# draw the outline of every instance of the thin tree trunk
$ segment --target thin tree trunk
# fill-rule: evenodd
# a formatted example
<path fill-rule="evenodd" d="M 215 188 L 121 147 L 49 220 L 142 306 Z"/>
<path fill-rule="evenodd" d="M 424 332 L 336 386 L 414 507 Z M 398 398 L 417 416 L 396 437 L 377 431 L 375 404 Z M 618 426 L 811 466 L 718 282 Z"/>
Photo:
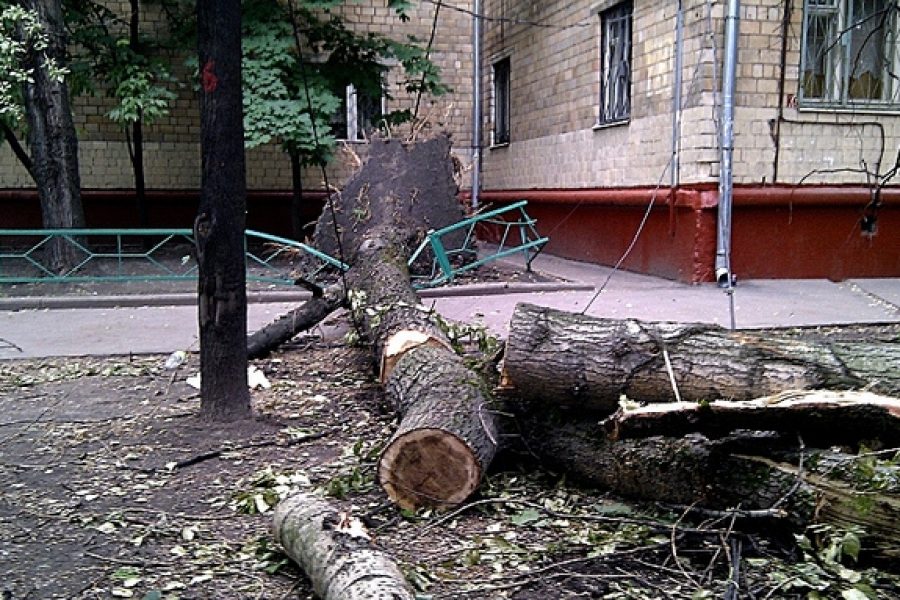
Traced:
<path fill-rule="evenodd" d="M 302 164 L 300 158 L 299 153 L 291 151 L 290 156 L 292 183 L 291 217 L 292 231 L 295 240 L 304 240 L 304 225 L 302 215 L 303 214 L 302 207 L 303 202 L 302 197 L 303 192 L 302 171 Z"/>
<path fill-rule="evenodd" d="M 866 389 L 883 395 L 900 394 L 900 343 L 832 341 L 799 335 L 785 335 L 770 331 L 730 331 L 706 324 L 650 323 L 629 319 L 603 319 L 520 303 L 512 316 L 504 364 L 504 384 L 522 398 L 608 413 L 615 411 L 622 396 L 641 402 L 747 400 L 788 390 L 820 388 L 835 389 Z"/>
<path fill-rule="evenodd" d="M 43 226 L 47 228 L 76 228 L 85 226 L 81 201 L 77 137 L 72 118 L 68 88 L 65 82 L 51 78 L 44 63 L 44 54 L 60 64 L 64 64 L 66 37 L 59 0 L 24 0 L 22 6 L 37 13 L 43 27 L 48 32 L 49 46 L 41 52 L 31 49 L 26 58 L 27 65 L 33 70 L 33 80 L 24 85 L 24 95 L 34 176 L 41 205 Z M 75 265 L 81 259 L 74 244 L 57 237 L 47 247 L 46 263 L 54 271 L 63 272 Z"/>
<path fill-rule="evenodd" d="M 254 332 L 248 338 L 248 359 L 260 358 L 270 353 L 272 349 L 288 341 L 302 331 L 310 329 L 319 323 L 344 303 L 343 292 L 339 287 L 332 287 L 325 290 L 322 296 L 311 298 L 295 309 L 281 316 L 274 321 Z"/>
<path fill-rule="evenodd" d="M 148 211 L 146 198 L 143 147 L 143 116 L 139 110 L 137 120 L 132 123 L 132 141 L 133 145 L 132 162 L 135 183 L 136 203 L 139 227 L 144 228 L 149 227 Z M 130 0 L 131 5 L 129 35 L 129 42 L 132 49 L 137 52 L 140 39 L 140 0 Z M 145 248 L 149 240 L 144 240 Z"/>
<path fill-rule="evenodd" d="M 247 417 L 251 411 L 247 379 L 247 308 L 244 241 L 246 198 L 246 184 L 242 121 L 241 67 L 241 17 L 240 0 L 197 0 L 199 57 L 201 68 L 201 123 L 202 187 L 199 211 L 194 226 L 198 265 L 198 305 L 200 336 L 201 380 L 201 417 L 212 420 L 233 420 Z"/>

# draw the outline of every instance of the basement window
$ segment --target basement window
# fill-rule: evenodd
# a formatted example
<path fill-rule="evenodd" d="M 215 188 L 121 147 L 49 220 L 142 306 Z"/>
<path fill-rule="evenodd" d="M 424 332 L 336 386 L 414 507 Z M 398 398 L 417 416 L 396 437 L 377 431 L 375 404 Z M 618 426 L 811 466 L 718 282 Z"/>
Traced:
<path fill-rule="evenodd" d="M 630 117 L 632 33 L 632 16 L 633 10 L 631 2 L 625 2 L 600 12 L 601 28 L 600 53 L 601 58 L 600 107 L 598 124 L 602 125 L 627 121 Z"/>
<path fill-rule="evenodd" d="M 494 63 L 492 71 L 493 77 L 493 130 L 492 145 L 508 144 L 510 140 L 510 61 L 508 57 Z"/>
<path fill-rule="evenodd" d="M 832 108 L 896 108 L 900 102 L 900 86 L 897 81 L 898 67 L 897 36 L 898 8 L 893 0 L 805 0 L 804 12 L 799 99 L 802 106 Z"/>

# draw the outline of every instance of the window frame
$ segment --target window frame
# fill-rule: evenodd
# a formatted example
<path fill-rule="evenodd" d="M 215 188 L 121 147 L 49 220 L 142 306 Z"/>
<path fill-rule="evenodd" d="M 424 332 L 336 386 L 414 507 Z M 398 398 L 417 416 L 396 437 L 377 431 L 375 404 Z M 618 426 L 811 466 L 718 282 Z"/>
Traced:
<path fill-rule="evenodd" d="M 492 146 L 508 145 L 511 140 L 510 114 L 511 102 L 511 57 L 507 56 L 492 62 L 492 119 L 493 123 L 492 132 Z"/>
<path fill-rule="evenodd" d="M 361 127 L 360 118 L 359 96 L 356 87 L 353 83 L 348 83 L 344 89 L 344 96 L 341 106 L 344 118 L 343 122 L 332 122 L 332 133 L 337 141 L 341 141 L 351 143 L 361 143 L 366 141 L 367 137 L 363 127 Z M 382 117 L 387 114 L 387 98 L 385 92 L 380 95 L 380 116 Z M 333 128 L 337 125 L 343 126 L 345 136 L 336 135 Z"/>
<path fill-rule="evenodd" d="M 893 10 L 891 0 L 886 0 L 885 8 L 892 12 L 886 16 L 887 22 L 882 38 L 881 59 L 881 98 L 853 98 L 851 88 L 854 59 L 851 55 L 853 43 L 852 31 L 855 25 L 861 24 L 868 20 L 859 21 L 851 14 L 854 7 L 854 0 L 803 0 L 802 29 L 797 99 L 799 107 L 810 109 L 895 111 L 900 109 L 900 81 L 894 81 L 889 72 L 897 73 L 900 68 L 900 52 L 898 48 L 898 10 Z M 811 39 L 811 20 L 830 18 L 831 22 L 826 24 L 827 32 L 825 36 L 826 52 L 822 58 L 823 81 L 821 95 L 808 95 L 807 69 L 812 51 L 810 45 L 817 42 Z"/>
<path fill-rule="evenodd" d="M 625 123 L 630 122 L 632 109 L 633 39 L 633 1 L 627 0 L 599 11 L 600 25 L 599 51 L 600 55 L 600 88 L 598 118 L 597 125 L 601 126 Z M 608 47 L 611 33 L 621 34 L 623 41 L 609 52 Z M 613 27 L 618 27 L 618 31 L 613 31 Z"/>

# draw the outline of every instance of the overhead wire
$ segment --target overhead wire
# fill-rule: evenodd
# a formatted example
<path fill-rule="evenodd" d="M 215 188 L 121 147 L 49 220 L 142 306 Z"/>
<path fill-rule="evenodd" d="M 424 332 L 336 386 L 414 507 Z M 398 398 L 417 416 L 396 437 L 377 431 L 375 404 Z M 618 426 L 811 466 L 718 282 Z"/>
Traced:
<path fill-rule="evenodd" d="M 294 0 L 287 0 L 287 5 L 297 52 L 301 78 L 311 125 L 314 147 L 318 149 L 320 140 L 312 100 L 306 64 L 302 50 L 303 45 L 300 30 L 297 21 Z M 321 170 L 326 196 L 326 202 L 331 218 L 339 261 L 346 266 L 345 254 L 339 225 L 337 219 L 337 211 L 334 204 L 333 189 L 329 182 L 325 161 L 320 158 L 317 162 Z M 344 269 L 338 269 L 342 287 L 345 295 L 349 292 L 349 287 Z M 355 316 L 354 311 L 350 311 L 352 321 L 357 334 L 361 334 L 361 325 Z"/>
<path fill-rule="evenodd" d="M 443 4 L 442 0 L 435 1 L 435 10 L 429 40 L 426 47 L 425 56 L 425 60 L 429 61 L 436 34 L 440 11 Z M 423 70 L 423 72 L 416 98 L 412 121 L 414 126 L 418 116 L 421 100 L 423 93 L 427 76 L 427 71 Z"/>

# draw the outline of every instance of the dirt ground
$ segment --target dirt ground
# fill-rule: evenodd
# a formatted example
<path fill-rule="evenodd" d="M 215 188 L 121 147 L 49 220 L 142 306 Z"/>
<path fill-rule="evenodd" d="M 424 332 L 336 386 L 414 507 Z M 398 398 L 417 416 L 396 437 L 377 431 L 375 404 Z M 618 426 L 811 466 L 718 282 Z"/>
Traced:
<path fill-rule="evenodd" d="M 854 565 L 842 573 L 805 555 L 791 539 L 755 525 L 751 530 L 726 517 L 687 522 L 676 509 L 630 503 L 572 484 L 563 474 L 546 471 L 523 455 L 508 453 L 497 460 L 478 496 L 458 511 L 444 515 L 400 513 L 373 481 L 375 461 L 395 422 L 372 378 L 368 351 L 311 337 L 301 338 L 270 358 L 254 362 L 273 385 L 253 392 L 256 420 L 223 426 L 198 421 L 199 394 L 184 381 L 199 369 L 194 356 L 174 371 L 165 369 L 162 356 L 0 362 L 0 592 L 3 599 L 86 598 L 193 599 L 218 598 L 257 599 L 312 598 L 310 584 L 274 545 L 269 531 L 271 507 L 293 489 L 317 489 L 364 520 L 382 547 L 395 557 L 423 599 L 668 598 L 804 598 L 817 589 L 820 598 L 898 598 L 895 576 Z M 726 597 L 736 564 L 739 595 Z M 866 595 L 846 595 L 861 588 Z"/>

